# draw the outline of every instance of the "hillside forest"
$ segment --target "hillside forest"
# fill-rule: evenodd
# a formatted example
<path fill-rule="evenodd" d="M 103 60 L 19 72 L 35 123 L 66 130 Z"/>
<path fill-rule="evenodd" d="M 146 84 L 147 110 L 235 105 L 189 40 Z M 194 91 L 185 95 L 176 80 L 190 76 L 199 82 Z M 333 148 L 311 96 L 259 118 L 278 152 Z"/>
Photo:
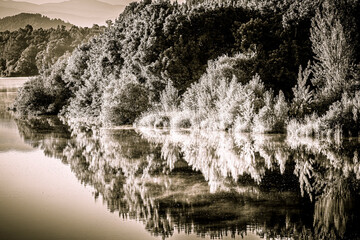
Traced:
<path fill-rule="evenodd" d="M 70 123 L 81 123 L 106 127 L 128 124 L 151 127 L 192 128 L 263 133 L 284 132 L 295 135 L 337 137 L 358 135 L 360 107 L 359 74 L 359 0 L 323 0 L 309 1 L 289 0 L 285 1 L 259 0 L 188 1 L 183 4 L 162 0 L 145 0 L 129 5 L 114 23 L 109 23 L 104 32 L 79 45 L 69 54 L 64 55 L 55 61 L 38 61 L 39 75 L 31 80 L 20 90 L 13 108 L 18 116 L 49 115 L 57 114 Z M 46 34 L 40 34 L 28 27 L 17 32 L 25 44 L 16 47 L 24 47 L 28 37 L 37 44 Z M 50 30 L 53 41 L 63 43 L 63 47 L 74 46 L 76 42 L 68 43 L 63 35 L 69 36 L 73 30 L 60 29 Z M 47 45 L 42 52 L 44 56 L 57 53 Z M 15 48 L 2 55 L 21 54 Z M 15 42 L 19 38 L 13 36 Z M 45 57 L 35 59 L 50 59 Z"/>
<path fill-rule="evenodd" d="M 80 44 L 88 41 L 92 36 L 97 35 L 103 32 L 105 27 L 96 25 L 91 28 L 83 28 L 66 24 L 61 24 L 57 25 L 58 21 L 52 22 L 48 22 L 45 17 L 45 22 L 38 21 L 38 25 L 34 26 L 38 28 L 35 28 L 29 24 L 15 31 L 11 31 L 7 30 L 0 33 L 0 76 L 4 77 L 33 76 L 43 73 L 53 65 L 59 58 L 65 54 L 69 54 Z M 46 23 L 56 24 L 54 27 L 46 28 L 50 25 Z M 24 19 L 28 19 L 26 14 Z M 44 19 L 40 17 L 40 20 Z M 11 28 L 8 24 L 7 26 Z"/>

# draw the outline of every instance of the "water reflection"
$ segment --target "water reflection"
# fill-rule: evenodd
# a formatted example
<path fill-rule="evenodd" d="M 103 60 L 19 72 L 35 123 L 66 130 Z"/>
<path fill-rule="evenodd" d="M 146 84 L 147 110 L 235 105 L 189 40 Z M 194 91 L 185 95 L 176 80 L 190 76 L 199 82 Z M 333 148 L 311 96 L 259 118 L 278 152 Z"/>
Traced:
<path fill-rule="evenodd" d="M 146 229 L 153 234 L 164 238 L 172 236 L 175 232 L 220 238 L 224 236 L 244 236 L 250 231 L 264 238 L 317 239 L 355 239 L 360 237 L 358 228 L 360 212 L 357 204 L 359 188 L 360 166 L 358 159 L 358 139 L 352 139 L 337 143 L 312 139 L 294 138 L 286 138 L 282 135 L 234 135 L 223 132 L 195 132 L 142 129 L 92 129 L 87 127 L 74 125 L 69 128 L 62 124 L 55 118 L 41 118 L 28 121 L 17 121 L 21 136 L 34 147 L 43 149 L 46 154 L 56 157 L 69 165 L 80 182 L 95 187 L 94 199 L 101 195 L 110 212 L 118 212 L 122 219 L 136 219 L 143 222 Z"/>
<path fill-rule="evenodd" d="M 11 92 L 9 88 L 2 87 L 0 82 L 0 152 L 5 152 L 14 151 L 14 150 L 23 152 L 24 151 L 30 151 L 33 149 L 26 144 L 24 144 L 21 138 L 18 133 L 16 124 L 13 119 L 11 112 L 7 110 L 12 104 L 16 97 L 17 92 Z"/>
<path fill-rule="evenodd" d="M 295 173 L 299 178 L 300 185 L 302 192 L 306 192 L 311 198 L 315 197 L 314 224 L 314 232 L 318 238 L 344 239 L 359 239 L 359 234 L 358 225 L 360 221 L 359 216 L 359 208 L 356 203 L 359 199 L 359 182 L 360 176 L 359 172 L 360 168 L 360 164 L 358 159 L 359 149 L 359 139 L 347 139 L 340 144 L 325 140 L 298 138 L 296 139 L 287 139 L 288 144 L 295 152 L 295 160 L 296 164 Z"/>

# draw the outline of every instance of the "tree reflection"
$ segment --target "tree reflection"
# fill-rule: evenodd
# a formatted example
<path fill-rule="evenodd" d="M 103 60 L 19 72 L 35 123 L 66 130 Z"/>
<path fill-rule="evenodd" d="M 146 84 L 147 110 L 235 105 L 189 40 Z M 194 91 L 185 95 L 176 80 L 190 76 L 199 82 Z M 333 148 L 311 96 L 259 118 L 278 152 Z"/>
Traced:
<path fill-rule="evenodd" d="M 211 192 L 236 190 L 236 191 L 244 192 L 243 185 L 233 184 L 246 179 L 250 179 L 254 186 L 258 186 L 261 182 L 267 172 L 278 171 L 280 175 L 285 173 L 285 166 L 290 154 L 288 149 L 283 140 L 283 136 L 275 135 L 271 136 L 257 135 L 237 135 L 233 136 L 225 132 L 209 132 L 199 131 L 185 132 L 173 131 L 169 132 L 157 130 L 141 129 L 139 131 L 142 136 L 152 142 L 162 145 L 161 152 L 163 157 L 167 162 L 171 169 L 179 159 L 183 159 L 195 171 L 200 171 L 209 185 Z"/>
<path fill-rule="evenodd" d="M 359 143 L 357 139 L 347 139 L 341 142 L 341 144 L 332 142 L 325 139 L 292 138 L 287 140 L 291 148 L 296 150 L 295 158 L 296 164 L 296 173 L 299 178 L 300 185 L 302 192 L 306 192 L 310 197 L 315 197 L 314 212 L 314 220 L 313 224 L 315 237 L 321 239 L 355 239 L 359 238 L 359 230 L 355 227 L 359 222 L 358 216 L 360 211 L 358 207 L 355 203 L 359 196 L 359 172 L 360 164 L 358 160 Z"/>
<path fill-rule="evenodd" d="M 26 119 L 28 120 L 20 119 L 15 120 L 18 127 L 19 134 L 23 138 L 25 142 L 31 145 L 32 147 L 42 149 L 46 156 L 53 157 L 60 159 L 66 163 L 67 161 L 66 157 L 63 155 L 63 151 L 66 146 L 70 140 L 70 134 L 68 126 L 62 124 L 60 120 L 56 117 L 35 117 L 37 118 Z"/>
<path fill-rule="evenodd" d="M 301 138 L 286 138 L 282 135 L 241 135 L 223 132 L 155 130 L 151 129 L 93 129 L 89 127 L 77 125 L 65 126 L 56 119 L 42 118 L 25 121 L 17 121 L 20 133 L 25 140 L 33 146 L 43 149 L 46 154 L 60 159 L 69 165 L 81 183 L 93 186 L 96 191 L 93 197 L 102 199 L 111 212 L 118 212 L 121 218 L 136 219 L 143 222 L 147 230 L 153 234 L 165 238 L 171 236 L 175 231 L 219 238 L 228 235 L 232 236 L 243 235 L 250 231 L 264 238 L 284 237 L 296 239 L 350 239 L 359 237 L 359 231 L 356 227 L 360 211 L 355 203 L 358 198 L 360 167 L 358 159 L 358 141 L 353 139 L 337 143 L 325 140 Z"/>

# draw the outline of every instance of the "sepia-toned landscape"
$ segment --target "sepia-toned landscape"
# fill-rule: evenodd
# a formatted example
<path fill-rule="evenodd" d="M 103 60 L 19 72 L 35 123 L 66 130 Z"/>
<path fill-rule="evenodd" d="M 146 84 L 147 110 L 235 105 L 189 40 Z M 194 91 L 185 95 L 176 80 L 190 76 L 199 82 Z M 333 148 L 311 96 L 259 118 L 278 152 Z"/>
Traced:
<path fill-rule="evenodd" d="M 360 123 L 359 4 L 357 0 L 276 1 L 268 0 L 190 0 L 183 1 L 145 0 L 136 2 L 111 0 L 29 1 L 0 0 L 0 239 L 301 239 L 359 239 L 360 210 L 358 206 L 360 185 Z"/>

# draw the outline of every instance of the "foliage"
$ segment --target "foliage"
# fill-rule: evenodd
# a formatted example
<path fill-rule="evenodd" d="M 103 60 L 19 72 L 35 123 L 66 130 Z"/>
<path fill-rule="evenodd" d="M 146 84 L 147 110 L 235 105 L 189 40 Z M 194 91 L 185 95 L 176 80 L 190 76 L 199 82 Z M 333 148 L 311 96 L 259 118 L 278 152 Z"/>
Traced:
<path fill-rule="evenodd" d="M 272 12 L 267 15 L 262 15 L 252 19 L 249 21 L 240 25 L 235 33 L 236 44 L 239 48 L 241 52 L 246 52 L 249 48 L 255 50 L 257 58 L 254 60 L 253 71 L 259 74 L 267 87 L 271 88 L 276 92 L 282 90 L 287 98 L 292 97 L 291 92 L 291 88 L 295 85 L 294 82 L 299 65 L 304 65 L 308 60 L 312 58 L 311 47 L 311 43 L 309 39 L 309 22 L 303 21 L 297 26 L 285 28 L 281 25 L 281 16 Z"/>
<path fill-rule="evenodd" d="M 315 14 L 316 9 L 318 9 L 321 4 L 323 0 L 303 0 L 301 1 L 297 0 L 293 0 L 295 1 L 290 1 L 290 3 L 288 7 L 283 16 L 283 26 L 285 27 L 289 27 L 289 26 L 298 24 L 303 20 L 307 19 L 311 19 Z"/>
<path fill-rule="evenodd" d="M 179 94 L 177 89 L 173 86 L 172 81 L 169 81 L 163 92 L 160 95 L 160 105 L 161 109 L 165 111 L 165 112 L 169 112 L 173 111 L 177 109 L 179 105 Z"/>
<path fill-rule="evenodd" d="M 65 55 L 58 60 L 49 73 L 47 77 L 41 75 L 36 77 L 25 83 L 24 87 L 20 88 L 16 101 L 14 104 L 14 109 L 18 115 L 23 116 L 28 115 L 32 115 L 53 114 L 58 113 L 67 102 L 67 101 L 70 96 L 70 92 L 65 83 L 63 79 L 64 75 L 64 70 L 66 65 L 67 59 Z"/>
<path fill-rule="evenodd" d="M 88 40 L 93 36 L 103 31 L 97 25 L 92 28 L 80 28 L 73 26 L 67 30 L 64 25 L 46 29 L 44 28 L 35 29 L 32 25 L 28 25 L 23 28 L 13 31 L 8 31 L 0 32 L 0 76 L 34 76 L 49 70 L 54 65 L 58 58 L 65 54 L 66 52 L 70 52 L 79 44 Z"/>
<path fill-rule="evenodd" d="M 289 0 L 281 3 L 272 0 L 258 1 L 224 1 L 215 2 L 210 1 L 189 1 L 185 4 L 172 3 L 168 1 L 144 1 L 130 4 L 114 23 L 110 23 L 103 33 L 78 46 L 66 60 L 56 60 L 66 51 L 71 51 L 73 44 L 80 44 L 79 40 L 73 41 L 73 36 L 79 36 L 79 30 L 74 28 L 67 31 L 62 27 L 50 32 L 40 54 L 36 54 L 36 45 L 17 44 L 7 55 L 12 59 L 20 59 L 14 68 L 7 59 L 0 59 L 0 66 L 3 71 L 25 71 L 32 68 L 33 61 L 26 60 L 33 57 L 41 67 L 41 77 L 44 89 L 52 93 L 52 99 L 43 114 L 49 112 L 60 113 L 68 119 L 77 119 L 97 125 L 108 125 L 131 124 L 137 117 L 136 124 L 154 127 L 186 127 L 254 132 L 282 132 L 286 129 L 297 134 L 319 134 L 333 128 L 339 132 L 348 131 L 356 135 L 356 127 L 344 126 L 350 123 L 349 112 L 356 108 L 356 93 L 359 89 L 359 74 L 357 46 L 359 35 L 356 13 L 360 3 L 350 0 L 322 0 L 312 2 Z M 35 31 L 29 27 L 19 32 L 19 39 L 30 39 Z M 340 115 L 345 119 L 335 118 L 335 113 Z M 94 26 L 93 31 L 101 31 Z M 302 67 L 308 62 L 307 66 L 303 71 Z M 50 91 L 54 82 L 54 91 Z"/>
<path fill-rule="evenodd" d="M 259 76 L 260 75 L 255 75 L 249 83 L 245 85 L 243 91 L 239 93 L 240 99 L 240 103 L 237 115 L 235 118 L 234 129 L 237 132 L 248 132 L 252 131 L 253 124 L 254 118 L 259 111 L 264 105 L 263 97 L 266 93 L 265 87 Z"/>
<path fill-rule="evenodd" d="M 335 138 L 345 136 L 359 136 L 359 121 L 360 99 L 360 94 L 358 90 L 352 95 L 344 94 L 340 100 L 332 104 L 329 109 L 325 114 L 320 117 L 314 114 L 309 117 L 308 115 L 304 120 L 297 120 L 293 119 L 289 124 L 287 128 L 288 132 L 293 135 L 319 136 L 322 137 L 331 137 Z"/>
<path fill-rule="evenodd" d="M 35 115 L 40 113 L 43 114 L 52 113 L 49 110 L 49 106 L 53 101 L 52 97 L 48 91 L 44 87 L 43 83 L 42 78 L 36 77 L 25 83 L 23 87 L 19 90 L 17 100 L 13 107 L 15 111 L 21 115 Z"/>
<path fill-rule="evenodd" d="M 163 107 L 158 110 L 154 109 L 142 116 L 136 125 L 155 126 L 164 127 L 164 124 L 156 124 L 157 119 L 162 119 L 166 115 L 170 122 L 170 127 L 175 128 L 191 127 L 195 128 L 216 129 L 224 130 L 231 129 L 238 131 L 247 131 L 268 132 L 283 131 L 288 115 L 288 105 L 282 92 L 274 99 L 272 92 L 265 91 L 265 87 L 258 74 L 250 78 L 251 71 L 246 67 L 252 64 L 255 54 L 237 54 L 231 57 L 225 55 L 220 57 L 214 61 L 210 61 L 206 72 L 200 79 L 198 83 L 194 83 L 184 94 L 181 103 L 180 109 L 168 111 Z"/>
<path fill-rule="evenodd" d="M 347 92 L 351 90 L 354 85 L 354 79 L 352 75 L 352 68 L 354 57 L 354 50 L 353 46 L 349 41 L 349 35 L 341 20 L 340 14 L 333 1 L 326 0 L 322 5 L 322 10 L 317 10 L 315 16 L 312 20 L 311 36 L 312 46 L 316 61 L 313 67 L 314 68 L 312 82 L 318 89 L 315 101 L 317 101 L 321 111 L 333 102 L 339 100 L 343 92 Z"/>
<path fill-rule="evenodd" d="M 274 99 L 272 91 L 267 91 L 264 95 L 264 105 L 255 116 L 253 121 L 254 121 L 252 129 L 255 132 L 263 133 L 278 132 L 283 132 L 285 128 L 285 124 L 287 123 L 288 113 L 288 105 L 282 92 L 279 92 L 279 95 Z"/>
<path fill-rule="evenodd" d="M 311 110 L 311 105 L 313 102 L 314 91 L 310 90 L 310 86 L 306 85 L 311 73 L 311 68 L 309 63 L 308 67 L 303 70 L 301 66 L 299 67 L 299 71 L 297 80 L 297 84 L 293 89 L 292 88 L 294 97 L 293 97 L 291 105 L 291 114 L 294 116 L 292 117 L 301 118 L 306 114 L 310 113 L 312 109 Z"/>
<path fill-rule="evenodd" d="M 205 74 L 200 78 L 199 82 L 192 85 L 183 96 L 182 108 L 186 111 L 190 111 L 194 113 L 194 121 L 199 123 L 203 120 L 217 112 L 217 106 L 221 107 L 224 105 L 218 102 L 221 101 L 225 98 L 230 101 L 237 101 L 233 98 L 239 91 L 240 82 L 248 82 L 251 78 L 251 72 L 247 67 L 254 56 L 254 54 L 237 54 L 233 57 L 225 56 L 220 56 L 217 60 L 209 62 L 208 67 Z"/>
<path fill-rule="evenodd" d="M 93 123 L 101 123 L 100 116 L 104 105 L 100 102 L 107 86 L 120 77 L 121 72 L 128 72 L 135 76 L 137 82 L 149 91 L 149 101 L 153 107 L 163 105 L 160 107 L 168 113 L 178 107 L 177 96 L 184 100 L 184 107 L 191 91 L 197 91 L 191 85 L 206 77 L 204 73 L 208 70 L 208 77 L 216 86 L 217 77 L 231 78 L 234 73 L 239 83 L 246 84 L 258 72 L 266 87 L 278 90 L 282 89 L 287 97 L 293 84 L 291 80 L 299 63 L 307 62 L 310 51 L 305 26 L 302 34 L 295 37 L 293 29 L 282 29 L 280 13 L 274 15 L 269 9 L 281 9 L 276 3 L 266 11 L 252 8 L 247 4 L 237 4 L 229 2 L 219 5 L 210 3 L 183 5 L 166 1 L 144 1 L 130 4 L 114 23 L 108 25 L 108 29 L 98 37 L 78 47 L 69 58 L 62 80 L 71 93 L 66 105 L 62 111 L 68 118 L 80 116 L 84 119 L 93 119 Z M 41 72 L 45 79 L 49 74 L 48 69 L 64 51 L 71 51 L 71 43 L 74 30 L 67 31 L 61 28 L 49 35 L 47 44 L 36 58 L 38 64 L 42 66 Z M 237 112 L 234 101 L 226 106 L 225 101 L 223 106 L 233 110 L 224 111 L 230 114 L 220 116 L 219 127 L 225 129 L 230 127 Z M 209 110 L 213 108 L 211 101 L 217 100 L 209 98 L 207 104 L 200 96 L 197 116 L 205 116 Z M 233 53 L 240 51 L 245 53 L 251 52 L 248 47 L 257 52 L 248 60 Z M 216 60 L 221 66 L 217 67 L 213 61 L 225 53 L 231 56 Z M 227 88 L 232 89 L 227 81 L 220 93 L 224 96 Z M 216 104 L 220 107 L 222 103 L 219 100 Z M 295 56 L 290 61 L 288 56 Z M 170 81 L 174 88 L 169 88 Z M 296 39 L 299 43 L 292 41 Z"/>
<path fill-rule="evenodd" d="M 298 85 L 294 90 L 295 99 L 294 97 L 292 110 L 296 117 L 300 118 L 307 114 L 303 120 L 299 119 L 295 119 L 291 120 L 287 128 L 289 133 L 293 135 L 313 135 L 339 138 L 339 136 L 353 136 L 359 134 L 359 127 L 357 115 L 358 108 L 359 74 L 359 69 L 354 62 L 358 61 L 355 51 L 359 36 L 354 33 L 355 29 L 358 29 L 359 25 L 352 26 L 350 23 L 355 23 L 354 18 L 353 11 L 359 7 L 358 1 L 333 1 L 327 0 L 322 2 L 321 7 L 316 10 L 312 22 L 311 35 L 312 47 L 315 54 L 315 61 L 311 69 L 308 66 L 303 73 L 299 72 Z M 310 92 L 310 87 L 305 86 L 307 80 L 309 76 L 314 90 Z M 316 110 L 317 113 L 310 113 Z"/>
<path fill-rule="evenodd" d="M 136 118 L 140 116 L 140 114 L 148 109 L 149 105 L 149 91 L 142 85 L 136 82 L 134 75 L 122 74 L 120 79 L 116 79 L 109 82 L 111 83 L 106 88 L 103 95 L 102 118 L 105 125 L 120 125 L 129 124 L 133 123 Z"/>
<path fill-rule="evenodd" d="M 224 56 L 219 57 L 216 61 L 210 61 L 205 74 L 200 78 L 199 82 L 192 85 L 184 95 L 181 107 L 186 112 L 191 112 L 193 126 L 207 127 L 225 129 L 231 126 L 237 113 L 237 108 L 238 108 L 241 95 L 242 86 L 241 82 L 245 83 L 249 82 L 251 73 L 247 67 L 253 59 L 254 54 L 236 54 L 234 57 Z M 209 120 L 214 117 L 218 119 Z"/>

